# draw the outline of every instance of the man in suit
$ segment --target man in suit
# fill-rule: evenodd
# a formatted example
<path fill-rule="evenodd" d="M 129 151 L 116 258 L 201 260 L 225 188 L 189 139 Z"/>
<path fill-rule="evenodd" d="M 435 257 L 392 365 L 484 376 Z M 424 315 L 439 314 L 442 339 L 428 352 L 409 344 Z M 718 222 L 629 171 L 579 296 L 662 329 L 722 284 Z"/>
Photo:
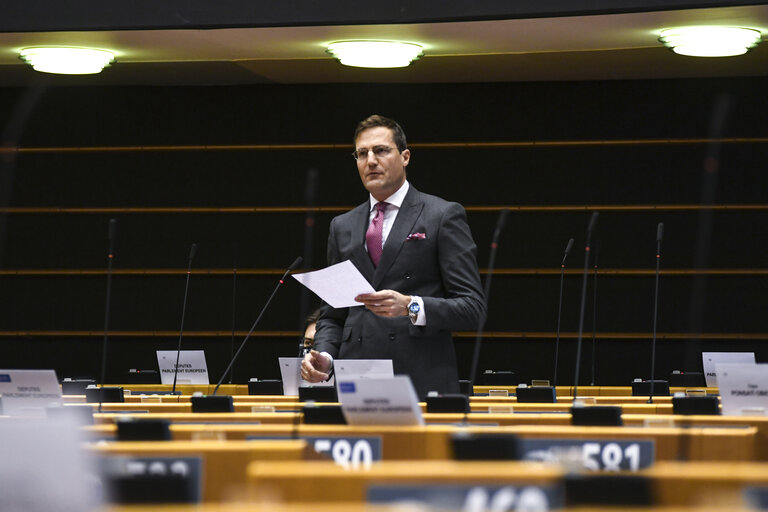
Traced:
<path fill-rule="evenodd" d="M 459 391 L 455 353 L 451 334 L 452 330 L 474 330 L 487 314 L 476 261 L 476 248 L 462 206 L 416 190 L 406 179 L 406 169 L 411 158 L 402 128 L 393 120 L 375 115 L 360 122 L 354 135 L 355 149 L 353 153 L 363 185 L 370 194 L 369 200 L 356 208 L 332 219 L 327 249 L 329 265 L 349 259 L 377 291 L 355 297 L 363 306 L 337 309 L 328 307 L 316 326 L 315 347 L 302 361 L 302 377 L 311 383 L 329 379 L 333 358 L 354 359 L 392 359 L 395 374 L 409 374 L 419 397 L 424 398 L 428 392 L 455 393 Z"/>

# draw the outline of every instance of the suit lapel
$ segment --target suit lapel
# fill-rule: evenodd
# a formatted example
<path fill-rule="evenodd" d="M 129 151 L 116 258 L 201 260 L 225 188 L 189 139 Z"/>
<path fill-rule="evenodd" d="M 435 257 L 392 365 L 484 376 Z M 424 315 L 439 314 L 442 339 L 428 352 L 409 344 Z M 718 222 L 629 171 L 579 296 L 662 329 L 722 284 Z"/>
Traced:
<path fill-rule="evenodd" d="M 365 203 L 356 208 L 353 212 L 353 217 L 351 220 L 351 232 L 352 248 L 351 259 L 356 265 L 361 273 L 370 283 L 374 277 L 375 268 L 365 248 L 365 234 L 367 230 L 369 222 L 370 202 Z"/>
<path fill-rule="evenodd" d="M 396 259 L 408 235 L 411 231 L 421 213 L 424 203 L 420 200 L 418 191 L 411 185 L 408 191 L 384 245 L 381 260 L 375 270 L 372 283 L 373 287 L 378 290 L 379 285 Z"/>

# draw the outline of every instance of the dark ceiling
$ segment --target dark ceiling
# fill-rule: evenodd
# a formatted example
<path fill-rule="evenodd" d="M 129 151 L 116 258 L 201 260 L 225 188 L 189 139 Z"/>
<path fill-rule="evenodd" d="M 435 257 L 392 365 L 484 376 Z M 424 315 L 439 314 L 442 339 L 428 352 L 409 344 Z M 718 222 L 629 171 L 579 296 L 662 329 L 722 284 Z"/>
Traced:
<path fill-rule="evenodd" d="M 25 24 L 5 17 L 0 34 L 0 86 L 23 86 L 42 80 L 55 85 L 179 85 L 275 83 L 393 82 L 409 83 L 585 80 L 742 76 L 768 75 L 768 48 L 765 42 L 745 55 L 731 58 L 696 58 L 677 56 L 657 42 L 659 30 L 681 25 L 702 24 L 746 26 L 768 33 L 768 5 L 706 6 L 725 2 L 698 2 L 697 8 L 669 9 L 680 2 L 665 2 L 664 10 L 654 10 L 653 2 L 645 2 L 647 9 L 624 12 L 614 7 L 638 2 L 612 2 L 614 9 L 603 8 L 599 14 L 582 8 L 578 16 L 564 9 L 564 2 L 550 2 L 550 13 L 532 13 L 529 2 L 519 2 L 518 11 L 501 20 L 499 10 L 455 19 L 442 15 L 451 21 L 413 21 L 421 11 L 412 12 L 408 22 L 379 24 L 363 23 L 349 24 L 297 17 L 302 26 L 287 26 L 274 21 L 275 26 L 236 26 L 232 19 L 222 24 L 219 13 L 207 17 L 198 12 L 199 19 L 214 19 L 218 28 L 190 27 L 191 23 L 179 21 L 175 27 L 127 30 L 112 17 L 104 23 L 110 28 L 93 29 L 94 21 L 83 21 L 81 29 L 67 16 Z M 344 67 L 332 59 L 323 46 L 330 41 L 359 38 L 403 40 L 420 43 L 425 46 L 424 57 L 405 69 L 376 70 Z M 116 62 L 99 75 L 83 76 L 42 75 L 19 61 L 18 50 L 31 45 L 62 45 L 100 47 L 117 53 Z M 156 21 L 171 20 L 176 13 L 162 11 Z M 575 1 L 568 6 L 607 3 Z M 45 30 L 30 31 L 23 29 L 38 25 Z M 489 2 L 476 2 L 476 11 Z M 133 20 L 128 13 L 124 19 Z"/>

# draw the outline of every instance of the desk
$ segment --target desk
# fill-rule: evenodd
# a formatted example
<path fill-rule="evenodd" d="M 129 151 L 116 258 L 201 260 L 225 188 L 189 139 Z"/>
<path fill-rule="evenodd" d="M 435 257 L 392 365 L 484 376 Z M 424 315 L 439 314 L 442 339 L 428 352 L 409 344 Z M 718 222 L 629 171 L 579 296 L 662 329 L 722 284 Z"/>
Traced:
<path fill-rule="evenodd" d="M 160 401 L 149 400 L 145 401 L 114 403 L 103 403 L 101 408 L 103 412 L 116 412 L 169 413 L 177 413 L 192 412 L 192 406 L 190 401 L 183 401 L 179 402 L 171 401 Z M 252 401 L 250 402 L 238 402 L 234 404 L 235 412 L 246 413 L 250 413 L 255 408 L 271 407 L 277 410 L 292 411 L 300 409 L 304 403 L 296 402 L 264 402 Z M 96 411 L 99 407 L 99 403 L 88 403 Z"/>
<path fill-rule="evenodd" d="M 629 384 L 625 386 L 578 386 L 578 396 L 632 396 L 632 386 Z M 142 392 L 168 392 L 172 391 L 172 385 L 152 384 L 107 384 L 107 386 L 119 386 L 138 394 Z M 191 395 L 196 392 L 211 395 L 216 387 L 213 383 L 208 385 L 177 384 L 176 389 L 183 396 Z M 217 394 L 226 395 L 248 395 L 248 384 L 221 384 Z M 473 389 L 475 394 L 486 394 L 492 389 L 505 389 L 511 394 L 516 391 L 517 386 L 499 385 L 475 385 Z M 709 394 L 718 394 L 719 390 L 715 387 L 671 387 L 669 392 L 684 392 L 691 389 L 704 389 Z M 556 386 L 556 396 L 573 396 L 573 386 Z"/>
<path fill-rule="evenodd" d="M 99 512 L 308 512 L 404 512 L 409 510 L 420 511 L 423 509 L 414 509 L 404 508 L 402 504 L 386 506 L 344 502 L 318 503 L 301 502 L 297 503 L 280 503 L 261 500 L 253 503 L 233 503 L 190 505 L 113 505 L 102 508 Z M 613 512 L 723 512 L 724 506 L 707 505 L 694 507 L 682 506 L 622 507 L 566 507 L 558 510 L 560 512 Z M 747 508 L 737 505 L 739 502 L 729 503 L 727 508 L 728 512 L 755 512 L 755 508 Z"/>
<path fill-rule="evenodd" d="M 296 464 L 278 462 L 267 464 L 250 464 L 247 470 L 249 485 L 247 496 L 255 500 L 263 489 L 272 489 L 286 502 L 306 501 L 308 497 L 317 497 L 317 501 L 364 502 L 368 486 L 373 483 L 388 484 L 416 484 L 421 483 L 502 485 L 512 483 L 516 484 L 557 485 L 564 475 L 558 466 L 520 462 L 484 462 L 424 461 L 417 463 L 413 461 L 396 461 L 382 462 L 373 466 L 367 471 L 346 471 L 333 463 L 314 461 L 303 463 L 301 468 Z"/>
<path fill-rule="evenodd" d="M 174 423 L 219 424 L 239 423 L 268 424 L 274 423 L 281 424 L 294 424 L 298 415 L 301 422 L 300 413 L 253 413 L 249 412 L 237 413 L 203 413 L 181 412 L 152 412 L 148 411 L 135 414 L 110 412 L 94 414 L 94 422 L 98 425 L 113 425 L 117 419 L 131 417 L 136 419 L 149 418 L 168 419 Z"/>
<path fill-rule="evenodd" d="M 126 403 L 189 403 L 192 397 L 191 395 L 143 394 L 134 390 L 132 394 L 127 394 L 123 397 Z M 299 402 L 298 396 L 292 395 L 249 395 L 231 395 L 234 403 L 247 402 L 270 403 L 276 402 L 295 403 Z M 592 395 L 580 396 L 592 399 L 598 404 L 642 404 L 648 401 L 648 396 L 619 395 Z M 517 403 L 517 398 L 513 394 L 515 390 L 507 390 L 511 394 L 507 397 L 497 396 L 469 396 L 470 403 L 472 407 L 485 405 L 489 403 Z M 63 403 L 86 403 L 85 395 L 63 395 Z M 573 402 L 573 397 L 569 395 L 557 395 L 558 403 L 569 404 Z M 663 403 L 671 403 L 672 396 L 654 396 L 654 402 Z M 220 397 L 226 395 L 219 393 Z"/>
<path fill-rule="evenodd" d="M 754 460 L 757 429 L 753 427 L 735 428 L 605 427 L 583 427 L 547 425 L 489 426 L 462 427 L 453 425 L 399 426 L 301 425 L 295 430 L 291 425 L 269 424 L 260 425 L 246 424 L 181 424 L 175 423 L 170 426 L 173 438 L 179 440 L 189 440 L 199 437 L 218 437 L 239 442 L 249 437 L 262 436 L 279 436 L 289 438 L 295 433 L 300 436 L 373 436 L 382 438 L 382 459 L 387 460 L 449 460 L 453 457 L 450 442 L 451 435 L 459 431 L 467 431 L 475 433 L 499 433 L 516 435 L 526 438 L 566 438 L 612 440 L 652 440 L 655 444 L 655 457 L 657 461 L 685 460 L 700 461 L 743 461 Z M 114 436 L 115 426 L 97 425 L 82 428 L 92 435 L 99 437 Z"/>
<path fill-rule="evenodd" d="M 191 402 L 161 402 L 150 401 L 146 402 L 112 403 L 102 403 L 102 412 L 118 412 L 129 411 L 172 413 L 191 412 Z M 571 403 L 517 403 L 514 399 L 496 399 L 492 401 L 473 403 L 473 412 L 487 412 L 490 406 L 507 405 L 513 407 L 515 412 L 553 412 L 568 413 L 571 407 Z M 672 414 L 672 402 L 648 404 L 640 401 L 640 403 L 619 403 L 614 405 L 620 405 L 623 414 Z M 235 412 L 244 413 L 251 412 L 254 407 L 273 406 L 275 410 L 288 411 L 297 410 L 304 406 L 303 402 L 234 402 Z M 426 403 L 421 403 L 422 411 L 426 410 Z M 97 411 L 98 403 L 90 404 Z"/>
<path fill-rule="evenodd" d="M 143 394 L 135 391 L 131 394 L 126 394 L 124 397 L 125 403 L 190 403 L 192 395 Z M 249 395 L 233 395 L 233 402 L 256 402 L 266 404 L 276 402 L 298 403 L 298 396 L 287 395 Z M 63 403 L 78 404 L 86 403 L 85 395 L 63 395 Z M 225 396 L 222 392 L 216 395 Z"/>
<path fill-rule="evenodd" d="M 565 474 L 559 467 L 536 463 L 514 462 L 479 462 L 433 461 L 415 462 L 395 461 L 378 463 L 366 471 L 345 471 L 331 463 L 314 461 L 299 464 L 287 462 L 254 462 L 248 466 L 249 494 L 252 499 L 257 499 L 262 488 L 277 489 L 286 502 L 306 501 L 307 496 L 317 497 L 317 501 L 364 502 L 368 486 L 372 484 L 396 485 L 425 483 L 462 485 L 504 485 L 508 484 L 553 485 L 561 481 Z M 662 462 L 634 474 L 650 477 L 657 504 L 668 506 L 692 506 L 719 503 L 740 503 L 741 489 L 746 486 L 768 486 L 768 465 L 749 463 L 684 463 Z"/>
<path fill-rule="evenodd" d="M 640 426 L 649 421 L 666 421 L 677 426 L 686 427 L 692 426 L 705 427 L 730 427 L 753 426 L 757 428 L 754 453 L 750 460 L 768 460 L 768 417 L 762 416 L 745 417 L 739 416 L 682 415 L 644 414 L 627 414 L 622 415 L 625 426 Z M 168 419 L 175 423 L 208 423 L 215 424 L 244 423 L 293 425 L 297 420 L 297 414 L 285 412 L 278 413 L 152 413 L 152 417 Z M 525 425 L 570 425 L 570 414 L 546 413 L 495 413 L 491 414 L 475 413 L 467 415 L 467 421 L 471 424 L 493 423 L 502 426 Z M 459 424 L 466 418 L 463 414 L 447 413 L 428 413 L 423 415 L 427 424 Z M 103 413 L 95 415 L 95 423 L 112 425 L 117 418 L 126 417 L 126 414 Z M 90 430 L 90 434 L 102 436 L 113 436 L 114 429 L 110 427 L 105 431 Z M 147 417 L 145 413 L 144 414 L 129 415 L 138 418 Z"/>
<path fill-rule="evenodd" d="M 258 501 L 235 503 L 211 503 L 184 505 L 114 505 L 104 507 L 97 512 L 309 512 L 406 512 L 402 505 L 373 505 L 362 503 L 337 502 L 327 503 L 283 503 L 272 501 L 267 497 L 260 496 Z M 643 512 L 723 512 L 715 509 L 698 511 L 687 510 L 671 510 L 643 509 Z M 627 509 L 607 510 L 603 512 L 635 512 Z M 561 512 L 588 512 L 585 510 L 581 511 L 566 509 Z"/>
<path fill-rule="evenodd" d="M 242 488 L 246 480 L 246 468 L 249 463 L 258 460 L 285 461 L 299 461 L 310 457 L 306 442 L 302 440 L 288 440 L 284 441 L 231 441 L 227 442 L 213 441 L 151 441 L 90 444 L 85 447 L 87 451 L 100 456 L 173 457 L 203 457 L 203 474 L 202 497 L 204 501 L 223 501 L 231 488 Z"/>

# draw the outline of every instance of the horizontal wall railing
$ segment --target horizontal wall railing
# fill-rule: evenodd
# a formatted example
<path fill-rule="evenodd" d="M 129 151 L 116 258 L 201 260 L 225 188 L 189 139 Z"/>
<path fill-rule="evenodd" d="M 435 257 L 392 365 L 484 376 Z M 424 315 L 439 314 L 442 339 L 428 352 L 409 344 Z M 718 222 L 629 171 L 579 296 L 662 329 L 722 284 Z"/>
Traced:
<path fill-rule="evenodd" d="M 263 214 L 282 213 L 289 214 L 313 212 L 318 213 L 343 213 L 352 209 L 354 205 L 339 206 L 305 207 L 301 206 L 289 207 L 86 207 L 0 207 L 0 213 L 19 215 L 42 214 L 86 214 L 90 215 L 121 214 L 248 214 L 259 213 Z M 626 212 L 653 212 L 658 211 L 673 212 L 720 211 L 768 211 L 768 204 L 708 204 L 668 205 L 523 205 L 466 206 L 465 211 L 472 213 L 492 213 L 506 209 L 511 212 L 538 213 L 573 213 L 599 211 Z"/>
<path fill-rule="evenodd" d="M 736 144 L 757 144 L 768 143 L 768 137 L 732 137 L 730 138 L 671 138 L 583 140 L 491 141 L 465 142 L 418 142 L 409 144 L 409 147 L 424 149 L 493 149 L 539 147 L 624 146 L 669 145 Z M 106 152 L 161 152 L 184 151 L 273 151 L 296 150 L 346 150 L 351 147 L 351 143 L 329 143 L 327 144 L 223 144 L 201 145 L 142 145 L 120 146 L 37 147 L 20 147 L 10 146 L 0 147 L 0 153 L 83 153 Z"/>

